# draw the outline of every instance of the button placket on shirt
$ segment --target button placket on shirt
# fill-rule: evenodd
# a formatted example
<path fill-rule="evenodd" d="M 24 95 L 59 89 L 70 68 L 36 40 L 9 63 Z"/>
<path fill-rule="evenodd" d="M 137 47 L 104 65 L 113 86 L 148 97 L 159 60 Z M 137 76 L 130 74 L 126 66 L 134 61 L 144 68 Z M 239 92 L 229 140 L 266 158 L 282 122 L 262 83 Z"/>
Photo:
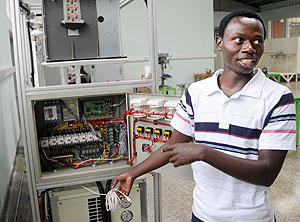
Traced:
<path fill-rule="evenodd" d="M 219 122 L 219 128 L 222 129 L 227 129 L 228 131 L 230 124 L 230 104 L 231 98 L 227 98 L 224 102 L 223 105 L 223 109 L 221 114 L 221 118 Z"/>

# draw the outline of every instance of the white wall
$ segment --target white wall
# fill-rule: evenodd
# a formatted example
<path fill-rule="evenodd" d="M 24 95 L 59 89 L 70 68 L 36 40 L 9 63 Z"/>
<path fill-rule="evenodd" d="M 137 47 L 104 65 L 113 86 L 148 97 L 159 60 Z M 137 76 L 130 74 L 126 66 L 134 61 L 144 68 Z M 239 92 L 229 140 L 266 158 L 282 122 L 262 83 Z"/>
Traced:
<path fill-rule="evenodd" d="M 223 68 L 223 59 L 222 55 L 216 48 L 215 43 L 214 46 L 214 51 L 216 56 L 214 60 L 214 69 L 217 70 Z M 216 11 L 215 13 L 214 11 L 214 28 L 218 28 L 221 21 L 229 12 L 220 11 Z"/>
<path fill-rule="evenodd" d="M 213 70 L 214 62 L 214 47 L 213 24 L 213 1 L 207 0 L 188 0 L 184 1 L 180 0 L 160 0 L 156 2 L 157 8 L 157 26 L 158 48 L 158 53 L 168 53 L 172 56 L 170 61 L 171 69 L 167 67 L 166 73 L 170 74 L 174 77 L 165 83 L 174 87 L 178 84 L 183 83 L 189 83 L 193 82 L 193 74 L 205 72 L 206 68 Z M 131 58 L 139 57 L 140 58 L 148 57 L 147 14 L 144 1 L 137 0 L 132 3 L 121 10 L 121 27 L 122 31 L 121 35 L 124 54 Z M 144 67 L 147 63 L 140 63 L 125 65 L 125 76 L 131 76 L 128 78 L 138 78 L 144 71 Z"/>
<path fill-rule="evenodd" d="M 147 62 L 149 57 L 148 36 L 148 31 L 147 10 L 146 6 L 143 0 L 135 0 L 120 10 L 120 17 L 121 37 L 122 51 L 123 55 L 127 55 L 131 62 L 124 65 L 123 70 L 125 79 L 139 79 L 144 72 L 144 66 L 150 64 Z M 146 62 L 142 60 L 147 60 Z"/>
<path fill-rule="evenodd" d="M 193 82 L 193 74 L 198 73 L 203 73 L 208 69 L 213 70 L 214 60 L 214 45 L 213 22 L 213 1 L 207 0 L 188 0 L 184 1 L 180 0 L 159 0 L 157 6 L 157 22 L 158 44 L 158 52 L 167 52 L 175 59 L 170 61 L 172 69 L 168 69 L 165 71 L 174 77 L 166 83 L 172 86 L 181 83 L 189 83 Z M 182 60 L 182 58 L 195 57 L 203 57 L 199 59 Z"/>
<path fill-rule="evenodd" d="M 3 68 L 7 68 L 11 66 L 12 64 L 10 52 L 11 51 L 10 46 L 9 36 L 9 32 L 11 25 L 6 13 L 6 1 L 4 0 L 0 0 L 0 25 L 1 29 L 0 40 L 1 47 L 0 54 L 0 69 Z"/>
<path fill-rule="evenodd" d="M 5 0 L 0 0 L 0 25 L 1 29 L 0 40 L 0 102 L 0 169 L 0 211 L 2 209 L 6 194 L 7 188 L 9 183 L 15 157 L 18 139 L 19 139 L 20 133 L 17 104 L 16 100 L 16 96 L 14 76 L 14 72 L 12 68 L 11 53 L 9 37 L 10 22 L 8 20 L 5 9 Z M 13 71 L 6 71 L 11 70 Z"/>

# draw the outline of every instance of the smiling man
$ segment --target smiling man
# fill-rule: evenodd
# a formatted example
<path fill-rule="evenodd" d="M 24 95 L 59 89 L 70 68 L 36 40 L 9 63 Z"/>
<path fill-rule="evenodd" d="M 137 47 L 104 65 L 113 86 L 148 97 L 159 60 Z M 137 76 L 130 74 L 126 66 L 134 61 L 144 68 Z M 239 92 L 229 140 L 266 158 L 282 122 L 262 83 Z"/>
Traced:
<path fill-rule="evenodd" d="M 187 164 L 191 164 L 195 181 L 192 221 L 219 222 L 275 222 L 275 217 L 268 194 L 268 190 L 280 171 L 288 150 L 295 150 L 296 125 L 295 106 L 293 96 L 289 89 L 266 78 L 260 69 L 255 68 L 264 51 L 264 41 L 266 34 L 263 22 L 257 14 L 247 11 L 235 11 L 224 17 L 220 24 L 219 35 L 216 39 L 216 48 L 222 52 L 224 64 L 224 69 L 218 71 L 210 78 L 192 84 L 181 99 L 171 123 L 174 129 L 171 139 L 142 163 L 119 175 L 114 181 L 113 186 L 120 182 L 119 189 L 128 194 L 131 188 L 133 180 L 143 174 L 149 172 L 170 162 L 176 167 Z"/>

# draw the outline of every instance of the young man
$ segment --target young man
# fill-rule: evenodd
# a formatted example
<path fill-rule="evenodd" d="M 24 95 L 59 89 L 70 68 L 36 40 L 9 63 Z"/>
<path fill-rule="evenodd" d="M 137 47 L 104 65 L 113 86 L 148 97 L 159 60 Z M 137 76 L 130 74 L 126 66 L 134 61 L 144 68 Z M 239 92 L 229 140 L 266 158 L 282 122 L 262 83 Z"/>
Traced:
<path fill-rule="evenodd" d="M 113 186 L 120 182 L 119 189 L 127 194 L 129 193 L 134 179 L 141 175 L 149 172 L 170 162 L 176 167 L 187 164 L 191 164 L 195 181 L 192 221 L 219 222 L 239 222 L 243 221 L 264 222 L 275 222 L 274 213 L 268 195 L 268 188 L 275 180 L 282 166 L 288 150 L 295 150 L 295 118 L 295 108 L 293 96 L 289 89 L 266 78 L 260 69 L 255 68 L 264 51 L 264 41 L 266 33 L 263 22 L 257 14 L 247 11 L 236 11 L 229 14 L 220 22 L 219 35 L 216 39 L 217 49 L 223 53 L 224 69 L 218 71 L 210 78 L 192 84 L 182 98 L 171 123 L 174 129 L 171 139 L 142 163 L 123 173 L 115 179 Z"/>

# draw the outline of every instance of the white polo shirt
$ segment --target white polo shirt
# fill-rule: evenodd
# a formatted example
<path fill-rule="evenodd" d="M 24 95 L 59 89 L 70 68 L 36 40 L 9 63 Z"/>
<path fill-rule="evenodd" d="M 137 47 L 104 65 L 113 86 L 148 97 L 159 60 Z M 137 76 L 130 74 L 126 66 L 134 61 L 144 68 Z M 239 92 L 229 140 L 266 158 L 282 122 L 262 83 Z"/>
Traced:
<path fill-rule="evenodd" d="M 294 98 L 289 89 L 265 77 L 260 69 L 255 69 L 255 75 L 240 91 L 228 98 L 219 87 L 217 79 L 223 71 L 219 70 L 210 78 L 191 84 L 179 103 L 171 124 L 177 131 L 194 138 L 196 144 L 204 144 L 211 148 L 240 158 L 258 160 L 258 151 L 262 149 L 283 150 L 296 150 L 296 120 Z M 194 191 L 193 213 L 200 219 L 206 222 L 246 222 L 250 221 L 257 222 L 274 222 L 274 213 L 268 195 L 268 187 L 251 184 L 237 179 L 226 174 L 204 162 L 198 161 L 192 163 L 193 174 L 196 184 Z"/>

